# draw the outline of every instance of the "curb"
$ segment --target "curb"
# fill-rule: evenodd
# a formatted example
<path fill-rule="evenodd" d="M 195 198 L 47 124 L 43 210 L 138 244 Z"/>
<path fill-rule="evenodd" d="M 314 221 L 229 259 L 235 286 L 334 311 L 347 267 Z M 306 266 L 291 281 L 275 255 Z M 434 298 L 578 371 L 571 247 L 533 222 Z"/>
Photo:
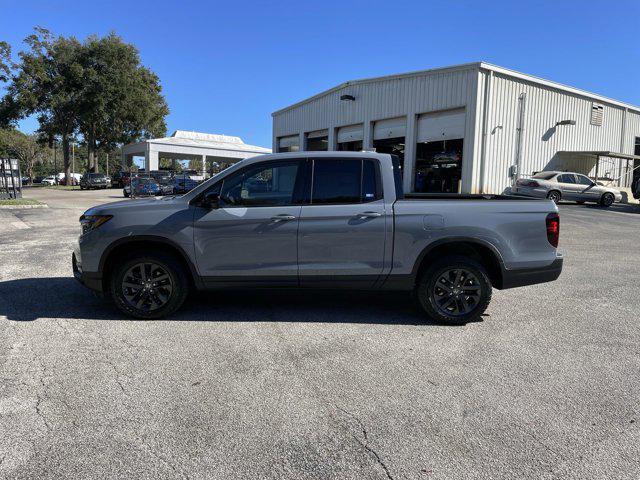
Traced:
<path fill-rule="evenodd" d="M 34 205 L 0 205 L 0 209 L 4 210 L 5 209 L 25 209 L 44 208 L 48 208 L 50 207 L 46 204 L 38 204 Z"/>

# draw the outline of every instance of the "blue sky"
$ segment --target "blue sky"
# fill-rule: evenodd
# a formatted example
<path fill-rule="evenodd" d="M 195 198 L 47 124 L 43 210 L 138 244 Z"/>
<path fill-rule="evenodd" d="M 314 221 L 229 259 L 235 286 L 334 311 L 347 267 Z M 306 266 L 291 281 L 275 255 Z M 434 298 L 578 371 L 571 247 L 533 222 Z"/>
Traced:
<path fill-rule="evenodd" d="M 0 0 L 0 38 L 19 50 L 35 24 L 59 34 L 82 38 L 94 33 L 102 35 L 114 31 L 139 48 L 143 62 L 159 75 L 171 112 L 167 120 L 168 130 L 183 129 L 242 136 L 246 142 L 271 147 L 271 112 L 347 80 L 403 72 L 482 60 L 598 93 L 640 106 L 640 43 L 637 38 L 640 4 L 637 0 L 613 2 L 581 1 L 498 2 L 462 1 L 273 1 L 125 1 Z M 32 118 L 21 122 L 21 129 L 31 132 L 37 125 Z"/>

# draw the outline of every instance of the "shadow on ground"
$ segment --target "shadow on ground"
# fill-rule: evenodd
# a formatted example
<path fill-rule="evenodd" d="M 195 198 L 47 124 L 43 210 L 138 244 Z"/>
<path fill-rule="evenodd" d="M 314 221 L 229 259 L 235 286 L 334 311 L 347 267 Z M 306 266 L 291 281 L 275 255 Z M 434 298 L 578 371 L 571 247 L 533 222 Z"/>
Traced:
<path fill-rule="evenodd" d="M 413 299 L 408 293 L 311 290 L 254 290 L 250 291 L 227 291 L 196 293 L 190 296 L 181 309 L 164 321 L 257 322 L 292 322 L 419 325 L 434 325 L 416 307 Z M 95 297 L 90 291 L 82 286 L 72 277 L 53 277 L 49 278 L 28 278 L 0 282 L 0 315 L 12 321 L 31 321 L 43 318 L 69 318 L 73 319 L 130 321 L 107 300 Z"/>

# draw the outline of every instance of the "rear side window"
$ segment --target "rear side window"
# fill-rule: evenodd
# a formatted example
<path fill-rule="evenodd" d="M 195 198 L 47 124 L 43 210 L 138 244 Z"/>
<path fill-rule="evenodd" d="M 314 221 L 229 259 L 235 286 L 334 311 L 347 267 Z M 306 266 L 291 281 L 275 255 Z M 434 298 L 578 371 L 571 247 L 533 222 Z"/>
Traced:
<path fill-rule="evenodd" d="M 396 198 L 400 199 L 404 198 L 403 185 L 403 181 L 402 164 L 399 157 L 396 155 L 391 155 L 394 176 L 394 180 L 396 192 Z"/>
<path fill-rule="evenodd" d="M 382 191 L 378 166 L 373 160 L 361 159 L 322 159 L 313 161 L 313 176 L 311 198 L 311 204 L 354 204 L 370 202 L 382 198 Z"/>
<path fill-rule="evenodd" d="M 562 174 L 557 177 L 557 181 L 560 183 L 566 183 L 575 184 L 576 182 L 574 175 L 570 174 Z"/>

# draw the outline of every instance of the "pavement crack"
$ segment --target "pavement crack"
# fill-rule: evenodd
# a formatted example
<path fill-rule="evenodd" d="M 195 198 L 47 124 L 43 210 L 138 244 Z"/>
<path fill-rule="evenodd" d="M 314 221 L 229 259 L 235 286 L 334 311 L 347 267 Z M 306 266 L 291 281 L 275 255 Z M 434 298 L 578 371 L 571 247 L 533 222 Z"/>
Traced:
<path fill-rule="evenodd" d="M 336 405 L 335 407 L 346 415 L 350 417 L 358 423 L 362 434 L 362 438 L 352 432 L 343 425 L 339 423 L 342 428 L 349 433 L 352 438 L 363 448 L 370 453 L 378 464 L 384 471 L 389 480 L 394 480 L 394 478 L 391 474 L 387 466 L 375 449 L 369 445 L 368 433 L 365 425 L 359 417 L 352 413 Z"/>

